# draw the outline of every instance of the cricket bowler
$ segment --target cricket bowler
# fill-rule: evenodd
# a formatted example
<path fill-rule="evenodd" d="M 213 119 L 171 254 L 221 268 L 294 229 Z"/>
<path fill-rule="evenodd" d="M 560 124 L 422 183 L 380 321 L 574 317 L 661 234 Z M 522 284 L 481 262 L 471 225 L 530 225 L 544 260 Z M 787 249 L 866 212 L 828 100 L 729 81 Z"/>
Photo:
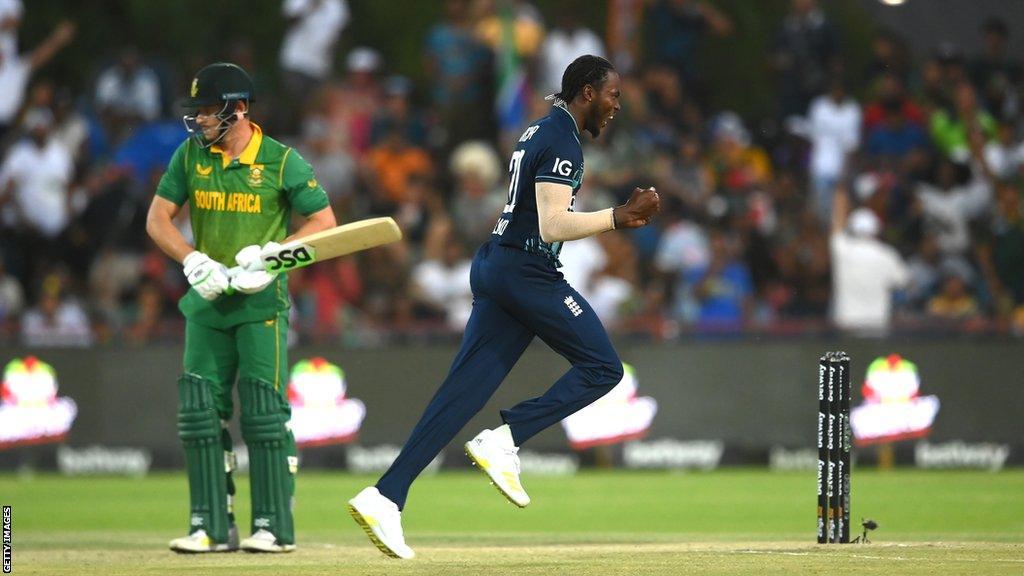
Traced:
<path fill-rule="evenodd" d="M 244 550 L 251 552 L 289 552 L 296 548 L 292 513 L 297 457 L 293 435 L 286 425 L 291 415 L 286 393 L 288 365 L 286 347 L 289 303 L 286 274 L 274 275 L 264 270 L 260 253 L 289 240 L 331 228 L 336 224 L 324 189 L 318 183 L 309 164 L 296 151 L 267 136 L 247 117 L 254 98 L 253 81 L 243 69 L 231 63 L 215 63 L 201 69 L 192 81 L 183 120 L 191 135 L 177 148 L 158 186 L 147 215 L 147 232 L 167 255 L 181 263 L 190 288 L 178 305 L 186 319 L 183 373 L 178 381 L 178 432 L 184 446 L 189 483 L 190 515 L 188 535 L 171 541 L 170 549 L 184 554 Z M 232 389 L 237 377 L 241 434 L 248 448 L 252 496 L 251 536 L 239 542 L 232 504 L 235 488 L 231 473 L 236 465 L 228 425 L 233 413 Z M 172 222 L 187 201 L 194 241 L 191 246 Z M 306 219 L 290 237 L 287 230 L 293 209 Z M 230 278 L 225 262 L 238 263 L 242 271 Z"/>
<path fill-rule="evenodd" d="M 474 301 L 461 346 L 449 372 L 393 464 L 374 486 L 367 487 L 349 501 L 349 512 L 381 551 L 395 558 L 413 558 L 414 552 L 405 542 L 400 519 L 410 485 L 419 474 L 485 404 L 536 335 L 571 363 L 571 368 L 542 396 L 501 411 L 502 426 L 482 431 L 464 446 L 468 456 L 512 503 L 524 508 L 531 501 L 521 484 L 518 447 L 544 429 L 596 400 L 619 383 L 624 370 L 601 322 L 585 299 L 562 278 L 558 257 L 562 243 L 619 228 L 635 228 L 647 224 L 660 208 L 656 190 L 636 188 L 626 204 L 594 212 L 574 212 L 575 199 L 583 178 L 584 165 L 580 141 L 582 130 L 596 138 L 619 109 L 619 77 L 607 59 L 589 55 L 574 60 L 563 73 L 560 93 L 548 97 L 555 100 L 549 115 L 531 124 L 520 137 L 510 162 L 510 181 L 507 201 L 489 240 L 475 254 L 470 279 Z"/>

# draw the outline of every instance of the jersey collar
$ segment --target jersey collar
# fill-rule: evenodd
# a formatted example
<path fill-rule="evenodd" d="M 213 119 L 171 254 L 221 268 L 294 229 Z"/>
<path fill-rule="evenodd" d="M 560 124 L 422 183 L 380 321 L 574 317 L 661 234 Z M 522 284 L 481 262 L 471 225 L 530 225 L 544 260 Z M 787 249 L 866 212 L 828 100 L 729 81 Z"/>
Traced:
<path fill-rule="evenodd" d="M 560 101 L 555 103 L 552 107 L 556 109 L 560 109 L 569 118 L 572 123 L 575 133 L 578 138 L 580 131 L 574 116 L 567 110 L 567 105 Z"/>
<path fill-rule="evenodd" d="M 250 121 L 250 125 L 253 131 L 250 140 L 238 158 L 240 164 L 252 165 L 256 162 L 257 154 L 261 146 L 263 137 L 261 128 L 255 123 Z M 220 154 L 222 158 L 223 167 L 225 168 L 230 164 L 231 160 L 220 146 L 214 145 L 210 147 L 210 152 Z"/>

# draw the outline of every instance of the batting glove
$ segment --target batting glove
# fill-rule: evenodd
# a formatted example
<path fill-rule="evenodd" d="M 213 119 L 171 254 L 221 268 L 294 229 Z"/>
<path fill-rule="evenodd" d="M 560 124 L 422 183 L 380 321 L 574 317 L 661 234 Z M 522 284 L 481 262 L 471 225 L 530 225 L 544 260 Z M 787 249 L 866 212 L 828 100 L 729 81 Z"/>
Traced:
<path fill-rule="evenodd" d="M 275 275 L 269 273 L 263 270 L 258 270 L 254 271 L 248 270 L 243 270 L 233 277 L 230 281 L 230 287 L 234 290 L 246 294 L 254 294 L 260 292 L 273 282 Z"/>
<path fill-rule="evenodd" d="M 183 261 L 183 272 L 192 288 L 203 298 L 208 301 L 214 300 L 228 287 L 230 282 L 227 272 L 227 268 L 222 264 L 213 260 L 207 254 L 197 251 L 193 251 L 186 256 Z"/>
<path fill-rule="evenodd" d="M 242 268 L 248 271 L 255 271 L 264 270 L 265 265 L 262 256 L 263 253 L 275 251 L 281 247 L 279 243 L 271 241 L 263 246 L 255 245 L 248 246 L 242 249 L 236 254 L 235 259 L 236 263 Z"/>

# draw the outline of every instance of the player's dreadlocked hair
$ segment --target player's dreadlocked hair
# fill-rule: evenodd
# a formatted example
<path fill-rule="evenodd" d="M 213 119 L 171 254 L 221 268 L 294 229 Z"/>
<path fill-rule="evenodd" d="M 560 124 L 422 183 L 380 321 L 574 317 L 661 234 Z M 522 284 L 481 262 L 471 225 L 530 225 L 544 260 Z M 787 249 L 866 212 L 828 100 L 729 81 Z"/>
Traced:
<path fill-rule="evenodd" d="M 593 55 L 585 55 L 577 58 L 566 68 L 561 81 L 561 91 L 555 94 L 549 95 L 546 99 L 554 99 L 561 102 L 570 103 L 579 93 L 585 85 L 589 84 L 598 89 L 608 76 L 608 72 L 614 70 L 613 65 L 605 58 Z"/>

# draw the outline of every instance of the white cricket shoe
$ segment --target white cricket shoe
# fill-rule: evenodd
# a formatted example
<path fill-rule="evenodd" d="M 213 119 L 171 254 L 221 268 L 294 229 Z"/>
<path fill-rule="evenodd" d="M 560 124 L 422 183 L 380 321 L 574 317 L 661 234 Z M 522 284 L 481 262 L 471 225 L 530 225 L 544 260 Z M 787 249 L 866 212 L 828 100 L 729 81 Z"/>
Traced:
<path fill-rule="evenodd" d="M 232 524 L 229 529 L 229 538 L 227 543 L 217 543 L 212 540 L 203 529 L 199 529 L 185 537 L 177 538 L 170 541 L 169 546 L 170 550 L 179 553 L 200 553 L 223 552 L 232 552 L 239 549 L 239 545 L 238 534 L 236 526 Z"/>
<path fill-rule="evenodd" d="M 517 454 L 518 448 L 500 440 L 493 430 L 485 429 L 472 440 L 465 444 L 465 452 L 474 464 L 487 474 L 494 486 L 512 503 L 521 508 L 526 507 L 531 501 L 520 481 L 520 462 Z"/>
<path fill-rule="evenodd" d="M 285 553 L 294 551 L 297 547 L 293 544 L 285 544 L 279 543 L 276 537 L 270 532 L 264 529 L 259 529 L 251 536 L 242 540 L 240 545 L 241 549 L 247 552 L 274 553 Z"/>
<path fill-rule="evenodd" d="M 372 542 L 380 551 L 389 556 L 402 559 L 412 559 L 416 554 L 405 542 L 401 521 L 401 513 L 395 503 L 381 494 L 376 487 L 372 486 L 364 489 L 348 502 L 348 511 L 353 518 L 363 529 Z"/>

